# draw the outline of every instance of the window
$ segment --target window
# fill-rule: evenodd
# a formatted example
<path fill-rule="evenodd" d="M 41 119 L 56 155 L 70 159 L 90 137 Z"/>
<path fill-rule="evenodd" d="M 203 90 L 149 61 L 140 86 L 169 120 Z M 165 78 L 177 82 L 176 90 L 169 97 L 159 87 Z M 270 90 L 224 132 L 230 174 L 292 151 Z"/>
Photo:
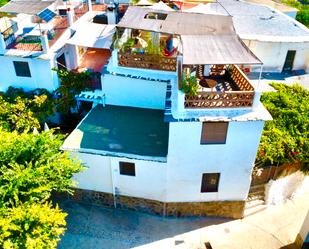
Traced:
<path fill-rule="evenodd" d="M 203 122 L 202 129 L 201 140 L 201 144 L 224 144 L 226 143 L 226 139 L 228 127 L 228 122 Z"/>
<path fill-rule="evenodd" d="M 24 77 L 31 77 L 31 75 L 28 62 L 13 61 L 14 66 L 15 70 L 17 76 Z"/>
<path fill-rule="evenodd" d="M 202 177 L 201 191 L 202 193 L 207 192 L 218 192 L 218 188 L 220 176 L 220 173 L 204 173 Z"/>
<path fill-rule="evenodd" d="M 120 174 L 122 175 L 135 176 L 135 165 L 134 163 L 124 162 L 119 162 Z"/>
<path fill-rule="evenodd" d="M 144 18 L 147 19 L 152 19 L 161 20 L 165 20 L 167 18 L 167 14 L 163 13 L 155 12 L 150 12 L 146 14 Z"/>

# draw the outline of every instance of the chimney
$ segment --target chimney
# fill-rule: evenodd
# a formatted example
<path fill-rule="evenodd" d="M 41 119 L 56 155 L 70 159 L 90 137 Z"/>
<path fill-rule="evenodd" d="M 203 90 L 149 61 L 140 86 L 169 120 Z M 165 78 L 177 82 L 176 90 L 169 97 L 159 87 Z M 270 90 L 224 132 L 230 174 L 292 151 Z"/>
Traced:
<path fill-rule="evenodd" d="M 40 36 L 42 48 L 44 53 L 48 53 L 49 51 L 49 46 L 48 39 L 46 31 L 42 31 L 42 33 L 41 38 Z"/>
<path fill-rule="evenodd" d="M 88 0 L 88 11 L 92 11 L 92 4 L 91 0 Z"/>
<path fill-rule="evenodd" d="M 70 28 L 73 24 L 74 22 L 74 11 L 69 8 L 67 10 L 67 16 Z"/>
<path fill-rule="evenodd" d="M 3 35 L 0 31 L 0 53 L 3 54 L 4 53 L 6 49 L 6 46 Z"/>

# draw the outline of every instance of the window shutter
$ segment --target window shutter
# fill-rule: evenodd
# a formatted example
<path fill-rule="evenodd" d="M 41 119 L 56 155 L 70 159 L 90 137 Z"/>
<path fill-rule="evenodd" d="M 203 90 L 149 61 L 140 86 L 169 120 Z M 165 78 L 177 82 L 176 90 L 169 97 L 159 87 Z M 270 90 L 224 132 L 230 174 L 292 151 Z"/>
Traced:
<path fill-rule="evenodd" d="M 228 122 L 204 122 L 202 127 L 201 144 L 225 144 L 226 140 L 228 126 Z"/>

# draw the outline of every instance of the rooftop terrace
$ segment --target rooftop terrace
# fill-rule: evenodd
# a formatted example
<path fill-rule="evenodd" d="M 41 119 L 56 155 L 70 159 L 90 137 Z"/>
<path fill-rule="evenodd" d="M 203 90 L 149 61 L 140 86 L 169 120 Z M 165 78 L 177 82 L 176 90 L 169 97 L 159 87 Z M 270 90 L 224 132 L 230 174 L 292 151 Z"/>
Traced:
<path fill-rule="evenodd" d="M 138 108 L 114 106 L 108 106 L 96 105 L 89 113 L 86 117 L 70 135 L 66 140 L 63 146 L 63 150 L 69 150 L 97 154 L 118 156 L 132 158 L 143 158 L 147 157 L 148 160 L 156 160 L 156 158 L 163 158 L 167 156 L 168 148 L 168 144 L 169 124 L 164 122 L 164 111 Z"/>

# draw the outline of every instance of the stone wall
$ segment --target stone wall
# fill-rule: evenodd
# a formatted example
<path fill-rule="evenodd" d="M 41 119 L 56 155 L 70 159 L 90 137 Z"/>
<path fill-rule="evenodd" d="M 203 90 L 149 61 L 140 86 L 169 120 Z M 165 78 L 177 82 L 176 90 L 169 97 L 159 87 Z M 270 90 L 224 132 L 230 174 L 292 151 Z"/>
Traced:
<path fill-rule="evenodd" d="M 166 203 L 166 216 L 176 216 L 178 217 L 183 216 L 216 216 L 234 218 L 242 218 L 244 210 L 245 202 L 243 201 L 215 201 L 213 202 L 190 202 L 182 203 L 184 202 L 170 203 Z"/>
<path fill-rule="evenodd" d="M 76 188 L 73 196 L 68 195 L 64 196 L 62 194 L 61 198 L 67 198 L 77 202 L 102 206 L 114 207 L 115 203 L 117 208 L 123 208 L 154 214 L 165 216 L 181 217 L 188 216 L 213 216 L 233 218 L 242 218 L 245 204 L 245 201 L 231 201 L 197 202 L 171 202 L 167 203 L 159 201 L 134 197 L 117 195 L 114 202 L 113 194 L 94 191 L 78 189 Z"/>

